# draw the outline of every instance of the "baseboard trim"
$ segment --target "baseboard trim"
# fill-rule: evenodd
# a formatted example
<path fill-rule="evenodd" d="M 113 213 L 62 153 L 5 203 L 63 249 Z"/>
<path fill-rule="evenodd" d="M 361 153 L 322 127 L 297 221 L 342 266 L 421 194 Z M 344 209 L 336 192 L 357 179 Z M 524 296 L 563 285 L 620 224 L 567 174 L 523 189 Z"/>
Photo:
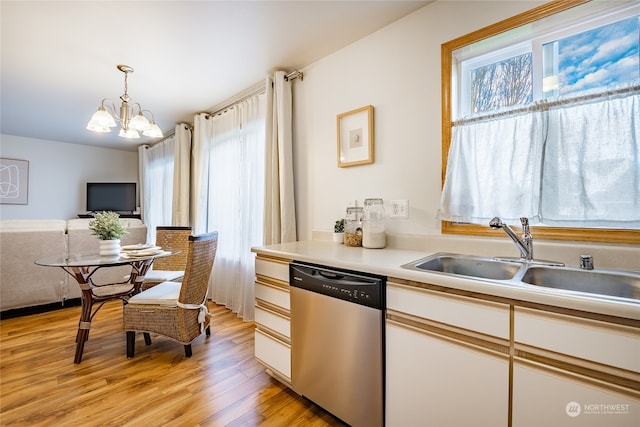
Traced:
<path fill-rule="evenodd" d="M 61 303 L 54 303 L 11 309 L 0 312 L 0 319 L 4 320 L 5 319 L 20 317 L 52 311 L 75 306 L 81 306 L 81 298 L 73 298 L 64 301 Z"/>

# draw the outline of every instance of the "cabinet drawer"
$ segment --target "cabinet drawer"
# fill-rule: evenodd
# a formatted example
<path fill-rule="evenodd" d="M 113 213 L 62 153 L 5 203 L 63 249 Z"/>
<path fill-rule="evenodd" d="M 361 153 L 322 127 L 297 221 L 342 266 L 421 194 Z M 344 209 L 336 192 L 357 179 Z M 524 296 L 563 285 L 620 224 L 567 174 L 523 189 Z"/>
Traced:
<path fill-rule="evenodd" d="M 257 275 L 261 275 L 280 280 L 288 284 L 289 282 L 289 260 L 266 260 L 262 258 L 257 257 L 255 261 L 255 271 Z"/>
<path fill-rule="evenodd" d="M 270 336 L 259 330 L 255 330 L 255 354 L 256 358 L 268 367 L 277 371 L 288 380 L 291 381 L 291 350 L 290 346 Z"/>
<path fill-rule="evenodd" d="M 444 294 L 440 292 L 387 282 L 387 308 L 442 323 L 509 340 L 510 314 L 510 309 L 508 305 L 461 296 Z"/>
<path fill-rule="evenodd" d="M 262 307 L 256 304 L 255 311 L 255 322 L 281 334 L 282 335 L 290 339 L 290 319 L 282 315 Z"/>
<path fill-rule="evenodd" d="M 255 287 L 255 298 L 263 300 L 280 307 L 288 311 L 290 310 L 290 295 L 288 290 L 267 284 L 256 282 Z"/>
<path fill-rule="evenodd" d="M 514 338 L 516 345 L 520 343 L 624 369 L 640 373 L 640 331 L 635 328 L 593 320 L 540 311 L 539 310 L 516 307 L 514 321 Z"/>

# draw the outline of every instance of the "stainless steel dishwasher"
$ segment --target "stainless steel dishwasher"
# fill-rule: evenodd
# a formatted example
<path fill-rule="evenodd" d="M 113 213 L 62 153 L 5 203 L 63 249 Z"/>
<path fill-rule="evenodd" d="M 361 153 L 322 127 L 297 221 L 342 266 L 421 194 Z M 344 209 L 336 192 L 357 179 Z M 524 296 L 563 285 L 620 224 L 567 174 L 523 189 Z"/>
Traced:
<path fill-rule="evenodd" d="M 294 390 L 352 426 L 382 426 L 384 422 L 384 317 L 383 312 L 386 277 L 293 261 L 290 265 L 292 384 Z"/>

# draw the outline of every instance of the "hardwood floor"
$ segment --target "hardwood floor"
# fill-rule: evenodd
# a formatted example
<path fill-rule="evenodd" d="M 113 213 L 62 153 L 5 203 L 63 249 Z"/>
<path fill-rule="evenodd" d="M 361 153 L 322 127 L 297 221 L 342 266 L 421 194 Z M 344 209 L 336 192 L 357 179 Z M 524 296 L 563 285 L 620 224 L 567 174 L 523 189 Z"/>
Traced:
<path fill-rule="evenodd" d="M 264 368 L 254 359 L 253 322 L 243 322 L 226 308 L 209 303 L 212 316 L 211 337 L 200 336 L 193 344 L 193 357 L 186 359 L 181 344 L 152 334 L 153 345 L 145 346 L 142 334 L 137 334 L 136 355 L 132 360 L 125 357 L 125 334 L 122 328 L 122 304 L 118 301 L 112 301 L 103 306 L 94 319 L 81 364 L 74 365 L 75 338 L 80 308 L 74 307 L 0 321 L 0 425 L 5 426 L 310 426 L 345 426 L 342 422 L 264 373 Z"/>

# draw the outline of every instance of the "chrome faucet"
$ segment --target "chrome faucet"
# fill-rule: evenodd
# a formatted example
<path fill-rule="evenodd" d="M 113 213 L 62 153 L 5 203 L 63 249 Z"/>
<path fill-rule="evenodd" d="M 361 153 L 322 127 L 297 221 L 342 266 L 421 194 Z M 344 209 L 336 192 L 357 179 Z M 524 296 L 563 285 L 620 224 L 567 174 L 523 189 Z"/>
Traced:
<path fill-rule="evenodd" d="M 523 233 L 521 239 L 516 235 L 513 230 L 498 217 L 495 217 L 490 221 L 489 226 L 493 229 L 498 229 L 502 228 L 512 240 L 520 252 L 522 260 L 531 261 L 533 260 L 533 237 L 530 232 L 529 221 L 525 216 L 520 218 Z"/>

